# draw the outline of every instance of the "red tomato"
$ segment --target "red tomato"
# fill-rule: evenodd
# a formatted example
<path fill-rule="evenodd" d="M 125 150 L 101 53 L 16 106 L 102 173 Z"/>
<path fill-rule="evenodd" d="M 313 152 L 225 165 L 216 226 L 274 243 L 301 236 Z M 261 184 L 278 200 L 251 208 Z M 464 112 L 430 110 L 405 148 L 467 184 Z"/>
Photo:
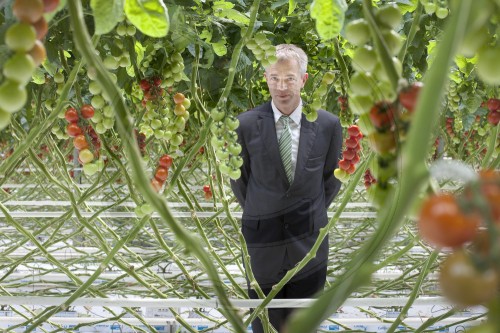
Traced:
<path fill-rule="evenodd" d="M 169 169 L 173 162 L 173 160 L 171 156 L 167 154 L 161 156 L 159 160 L 159 165 L 164 168 Z"/>
<path fill-rule="evenodd" d="M 182 93 L 179 92 L 175 94 L 173 98 L 174 98 L 174 102 L 177 104 L 181 104 L 184 101 L 185 97 Z"/>
<path fill-rule="evenodd" d="M 210 191 L 204 193 L 205 200 L 211 200 L 213 196 L 213 193 Z"/>
<path fill-rule="evenodd" d="M 340 160 L 338 164 L 340 169 L 347 171 L 351 165 L 351 161 L 349 160 L 344 159 Z"/>
<path fill-rule="evenodd" d="M 157 77 L 154 77 L 153 80 L 153 84 L 157 87 L 159 87 L 160 86 L 162 82 L 161 78 Z"/>
<path fill-rule="evenodd" d="M 35 29 L 37 37 L 38 40 L 42 40 L 44 38 L 48 31 L 48 25 L 44 17 L 42 16 L 39 20 L 32 24 Z"/>
<path fill-rule="evenodd" d="M 495 270 L 488 268 L 481 270 L 476 267 L 470 257 L 462 249 L 450 254 L 450 255 L 442 264 L 439 277 L 440 286 L 444 295 L 453 302 L 461 306 L 471 306 L 483 304 L 495 298 L 498 294 L 498 288 L 499 278 Z"/>
<path fill-rule="evenodd" d="M 491 125 L 495 126 L 499 123 L 500 119 L 500 111 L 491 111 L 491 109 L 487 115 L 487 120 Z"/>
<path fill-rule="evenodd" d="M 399 100 L 402 106 L 406 108 L 409 112 L 413 112 L 414 109 L 420 93 L 421 88 L 423 87 L 423 83 L 419 82 L 415 82 L 415 83 L 408 87 L 400 91 L 399 96 Z"/>
<path fill-rule="evenodd" d="M 349 137 L 351 138 L 348 138 L 345 142 L 347 148 L 351 148 L 352 149 L 356 148 L 357 145 L 358 147 L 358 142 L 355 138 Z"/>
<path fill-rule="evenodd" d="M 65 119 L 70 123 L 74 123 L 78 122 L 79 118 L 79 117 L 78 113 L 76 109 L 72 107 L 69 107 L 65 112 Z"/>
<path fill-rule="evenodd" d="M 360 158 L 358 154 L 355 154 L 351 160 L 352 165 L 353 164 L 357 164 L 359 162 Z"/>
<path fill-rule="evenodd" d="M 46 50 L 44 45 L 41 41 L 37 40 L 36 40 L 35 44 L 32 49 L 28 52 L 32 57 L 34 61 L 36 66 L 38 66 L 45 60 L 46 56 Z"/>
<path fill-rule="evenodd" d="M 204 185 L 203 187 L 203 191 L 206 193 L 211 191 L 210 185 Z"/>
<path fill-rule="evenodd" d="M 66 128 L 66 133 L 71 137 L 75 137 L 83 133 L 82 129 L 75 123 L 69 123 Z"/>
<path fill-rule="evenodd" d="M 349 168 L 346 170 L 345 170 L 348 174 L 352 174 L 354 173 L 356 169 L 355 164 L 350 164 Z"/>
<path fill-rule="evenodd" d="M 500 172 L 492 170 L 482 170 L 479 172 L 480 180 L 481 192 L 484 197 L 488 203 L 493 220 L 497 225 L 500 225 Z"/>
<path fill-rule="evenodd" d="M 356 125 L 352 125 L 347 129 L 349 136 L 356 137 L 357 137 L 360 132 L 361 134 L 359 127 Z"/>
<path fill-rule="evenodd" d="M 88 119 L 92 118 L 94 116 L 95 110 L 93 106 L 88 104 L 83 104 L 80 110 L 83 118 Z"/>
<path fill-rule="evenodd" d="M 375 104 L 370 110 L 369 116 L 372 123 L 376 128 L 382 130 L 386 130 L 392 127 L 394 123 L 394 112 L 395 114 L 393 103 L 385 101 L 382 101 Z"/>
<path fill-rule="evenodd" d="M 354 149 L 347 148 L 343 153 L 343 158 L 347 160 L 352 160 L 357 153 Z"/>
<path fill-rule="evenodd" d="M 454 248 L 459 247 L 473 239 L 478 231 L 480 221 L 477 215 L 473 214 L 466 214 L 461 210 L 455 197 L 450 194 L 437 194 L 429 197 L 423 202 L 420 213 L 418 223 L 419 232 L 422 238 L 437 247 L 450 247 Z"/>
<path fill-rule="evenodd" d="M 76 136 L 75 136 L 73 140 L 74 147 L 79 150 L 89 148 L 88 142 L 87 141 L 85 135 L 81 134 Z"/>
<path fill-rule="evenodd" d="M 168 177 L 168 169 L 160 166 L 161 167 L 158 167 L 155 174 L 155 178 L 161 182 L 165 182 Z"/>
<path fill-rule="evenodd" d="M 155 178 L 154 177 L 151 181 L 151 185 L 156 192 L 159 192 L 161 189 L 163 185 L 163 182 L 160 181 Z"/>
<path fill-rule="evenodd" d="M 487 106 L 490 111 L 500 111 L 500 99 L 494 98 L 490 98 L 487 102 Z"/>
<path fill-rule="evenodd" d="M 145 91 L 149 91 L 149 90 L 151 87 L 151 83 L 146 79 L 142 79 L 140 82 L 140 87 L 145 93 Z"/>

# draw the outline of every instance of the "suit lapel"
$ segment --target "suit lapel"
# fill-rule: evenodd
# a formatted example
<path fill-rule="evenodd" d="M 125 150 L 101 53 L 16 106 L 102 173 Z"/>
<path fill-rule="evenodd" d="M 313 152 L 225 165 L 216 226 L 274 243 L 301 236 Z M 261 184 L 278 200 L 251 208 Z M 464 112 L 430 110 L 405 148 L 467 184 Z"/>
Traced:
<path fill-rule="evenodd" d="M 287 177 L 285 171 L 281 158 L 276 132 L 276 128 L 271 104 L 269 101 L 267 108 L 266 106 L 265 112 L 261 113 L 257 121 L 257 127 L 261 138 L 264 143 L 264 146 L 268 153 L 273 165 L 277 166 L 280 173 L 281 177 L 287 181 Z"/>
<path fill-rule="evenodd" d="M 297 179 L 301 174 L 304 169 L 315 141 L 318 126 L 317 122 L 311 122 L 307 120 L 304 114 L 302 114 L 300 136 L 295 175 L 294 179 Z"/>

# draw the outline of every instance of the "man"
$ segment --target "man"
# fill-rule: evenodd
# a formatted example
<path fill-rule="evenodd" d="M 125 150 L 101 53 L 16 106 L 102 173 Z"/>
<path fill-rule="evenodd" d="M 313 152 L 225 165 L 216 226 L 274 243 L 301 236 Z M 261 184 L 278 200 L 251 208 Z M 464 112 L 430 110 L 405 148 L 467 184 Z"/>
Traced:
<path fill-rule="evenodd" d="M 338 117 L 323 110 L 319 110 L 317 121 L 308 122 L 302 112 L 301 91 L 308 78 L 307 69 L 307 57 L 303 50 L 293 45 L 283 44 L 276 47 L 277 62 L 265 69 L 265 76 L 272 100 L 238 116 L 240 123 L 238 133 L 244 162 L 241 168 L 241 178 L 231 182 L 232 189 L 243 210 L 242 223 L 242 232 L 247 244 L 252 272 L 266 296 L 275 284 L 308 253 L 318 237 L 319 229 L 328 224 L 327 209 L 340 189 L 340 182 L 332 175 L 341 154 L 342 142 L 342 130 Z M 325 287 L 328 253 L 328 240 L 324 239 L 315 257 L 285 285 L 275 298 L 309 298 Z M 292 309 L 269 309 L 269 320 L 279 332 Z M 253 333 L 263 332 L 261 321 L 257 319 L 252 323 Z M 258 298 L 256 292 L 249 287 L 250 298 Z"/>

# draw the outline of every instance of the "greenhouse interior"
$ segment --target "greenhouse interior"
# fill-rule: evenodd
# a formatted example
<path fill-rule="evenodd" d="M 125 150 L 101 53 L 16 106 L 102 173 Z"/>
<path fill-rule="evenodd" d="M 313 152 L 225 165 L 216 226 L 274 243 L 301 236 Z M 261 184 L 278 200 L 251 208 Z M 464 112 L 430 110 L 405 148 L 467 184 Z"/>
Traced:
<path fill-rule="evenodd" d="M 0 2 L 0 327 L 0 332 L 80 332 L 237 333 L 254 332 L 279 333 L 344 332 L 443 332 L 500 333 L 500 0 L 6 0 Z M 274 279 L 275 248 L 285 246 L 264 230 L 290 217 L 306 232 L 297 236 L 283 223 L 289 265 Z M 282 297 L 308 268 L 321 260 L 327 276 L 314 293 Z M 286 121 L 275 119 L 270 142 L 263 124 L 273 113 L 285 115 Z M 286 308 L 284 324 L 274 324 L 274 314 Z M 305 142 L 311 142 L 312 155 L 304 155 Z M 292 243 L 303 249 L 295 260 Z M 290 157 L 280 151 L 289 145 Z"/>

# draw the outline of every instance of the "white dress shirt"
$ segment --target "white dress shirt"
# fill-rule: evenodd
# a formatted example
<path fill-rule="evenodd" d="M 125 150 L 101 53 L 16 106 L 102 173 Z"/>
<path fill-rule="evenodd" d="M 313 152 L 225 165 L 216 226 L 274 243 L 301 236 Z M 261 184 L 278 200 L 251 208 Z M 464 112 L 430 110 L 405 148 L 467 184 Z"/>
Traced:
<path fill-rule="evenodd" d="M 291 131 L 292 145 L 292 174 L 295 175 L 296 166 L 299 144 L 302 113 L 302 102 L 301 100 L 298 106 L 289 116 L 290 118 L 289 126 Z M 271 101 L 273 111 L 276 130 L 278 142 L 284 129 L 283 123 L 278 121 L 283 115 L 277 108 L 273 101 Z"/>

